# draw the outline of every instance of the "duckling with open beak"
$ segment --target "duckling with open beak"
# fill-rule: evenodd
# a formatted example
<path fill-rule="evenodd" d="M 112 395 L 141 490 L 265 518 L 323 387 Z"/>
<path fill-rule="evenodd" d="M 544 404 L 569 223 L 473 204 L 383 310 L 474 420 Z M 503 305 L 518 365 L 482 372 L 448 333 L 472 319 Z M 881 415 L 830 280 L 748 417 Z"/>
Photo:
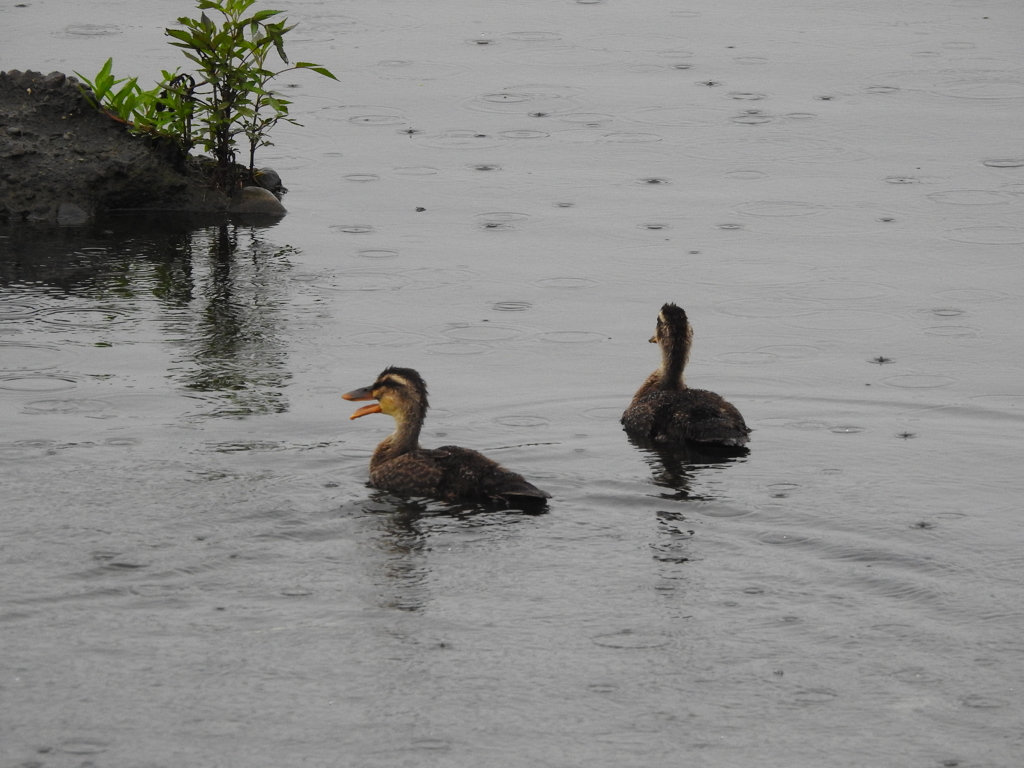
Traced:
<path fill-rule="evenodd" d="M 450 501 L 462 500 L 521 508 L 540 508 L 551 495 L 537 488 L 518 474 L 510 471 L 475 450 L 454 446 L 427 449 L 419 447 L 419 437 L 428 407 L 426 384 L 418 372 L 410 368 L 390 367 L 382 372 L 370 386 L 354 390 L 343 395 L 344 399 L 354 401 L 373 400 L 377 402 L 360 407 L 349 418 L 354 419 L 374 413 L 383 413 L 395 419 L 395 431 L 378 445 L 370 461 L 370 484 L 377 488 L 403 495 L 432 497 Z"/>

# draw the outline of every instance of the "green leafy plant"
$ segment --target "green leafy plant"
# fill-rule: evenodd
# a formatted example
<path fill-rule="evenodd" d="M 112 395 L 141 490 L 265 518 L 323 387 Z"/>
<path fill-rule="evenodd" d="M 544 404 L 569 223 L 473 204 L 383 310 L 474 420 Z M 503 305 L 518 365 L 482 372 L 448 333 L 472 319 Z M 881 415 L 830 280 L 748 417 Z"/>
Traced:
<path fill-rule="evenodd" d="M 295 26 L 287 26 L 286 20 L 272 21 L 282 11 L 264 10 L 244 15 L 257 0 L 198 0 L 199 19 L 184 17 L 177 19 L 182 28 L 167 28 L 166 33 L 196 67 L 195 74 L 163 71 L 161 83 L 149 91 L 141 89 L 136 78 L 116 79 L 112 73 L 112 59 L 108 59 L 93 81 L 75 72 L 89 89 L 84 91 L 94 105 L 129 125 L 133 131 L 173 140 L 185 157 L 195 146 L 212 154 L 216 164 L 214 185 L 227 190 L 254 177 L 256 149 L 272 145 L 268 133 L 280 120 L 299 125 L 287 112 L 291 102 L 269 88 L 271 80 L 286 72 L 304 68 L 333 79 L 338 79 L 322 65 L 308 62 L 290 63 L 284 51 L 284 35 Z M 248 168 L 242 168 L 236 163 L 240 136 L 248 142 Z M 268 67 L 267 59 L 274 51 L 286 67 L 276 70 Z M 217 11 L 222 17 L 219 24 L 207 17 L 206 10 Z"/>
<path fill-rule="evenodd" d="M 110 112 L 126 121 L 128 117 L 136 116 L 143 98 L 143 93 L 137 82 L 137 78 L 127 78 L 115 79 L 111 72 L 113 59 L 107 60 L 93 81 L 76 72 L 91 90 L 90 99 L 96 106 L 102 106 Z M 126 84 L 115 90 L 115 85 Z"/>

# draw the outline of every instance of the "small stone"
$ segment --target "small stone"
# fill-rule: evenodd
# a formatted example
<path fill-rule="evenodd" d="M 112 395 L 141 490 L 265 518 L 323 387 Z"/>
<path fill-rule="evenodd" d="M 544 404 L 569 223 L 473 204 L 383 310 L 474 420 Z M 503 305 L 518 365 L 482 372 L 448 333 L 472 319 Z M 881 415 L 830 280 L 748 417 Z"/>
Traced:
<path fill-rule="evenodd" d="M 88 213 L 79 206 L 73 203 L 62 202 L 58 204 L 57 217 L 57 224 L 63 226 L 74 226 L 86 223 L 90 217 Z"/>
<path fill-rule="evenodd" d="M 41 203 L 30 209 L 25 216 L 26 220 L 39 222 L 46 221 L 53 221 L 55 218 L 54 212 L 51 206 L 45 203 Z"/>
<path fill-rule="evenodd" d="M 286 209 L 273 193 L 261 187 L 245 187 L 234 195 L 228 209 L 229 213 L 260 214 L 273 214 L 282 215 L 286 213 Z"/>
<path fill-rule="evenodd" d="M 277 172 L 269 168 L 265 168 L 256 170 L 255 179 L 258 185 L 263 188 L 275 193 L 283 193 L 284 189 L 281 177 Z"/>

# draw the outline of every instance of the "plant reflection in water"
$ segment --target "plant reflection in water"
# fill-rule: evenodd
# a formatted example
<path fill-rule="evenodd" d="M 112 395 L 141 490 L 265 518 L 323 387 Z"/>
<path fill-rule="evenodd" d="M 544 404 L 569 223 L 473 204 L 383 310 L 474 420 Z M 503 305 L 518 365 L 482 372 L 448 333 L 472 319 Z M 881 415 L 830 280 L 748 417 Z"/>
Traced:
<path fill-rule="evenodd" d="M 242 228 L 222 223 L 218 226 L 192 233 L 189 245 L 189 261 L 197 268 L 201 258 L 205 261 L 205 272 L 194 270 L 192 284 L 195 294 L 191 302 L 188 320 L 192 330 L 182 343 L 187 352 L 183 360 L 195 366 L 179 377 L 185 387 L 200 392 L 217 393 L 220 403 L 218 415 L 241 415 L 286 411 L 288 406 L 282 390 L 291 376 L 285 368 L 287 355 L 279 336 L 283 320 L 277 308 L 282 303 L 280 275 L 290 267 L 286 257 L 292 249 L 272 246 L 262 240 L 256 228 Z"/>
<path fill-rule="evenodd" d="M 282 335 L 287 281 L 280 279 L 290 268 L 289 258 L 295 249 L 271 244 L 264 233 L 275 222 L 212 220 L 166 214 L 109 218 L 90 227 L 61 229 L 20 227 L 8 229 L 0 256 L 0 287 L 5 297 L 28 303 L 42 314 L 57 305 L 63 310 L 104 310 L 122 321 L 109 327 L 62 325 L 59 332 L 70 342 L 106 346 L 164 342 L 178 346 L 170 371 L 171 379 L 187 390 L 211 398 L 214 406 L 206 415 L 227 416 L 285 412 L 289 407 L 283 389 L 290 378 Z"/>

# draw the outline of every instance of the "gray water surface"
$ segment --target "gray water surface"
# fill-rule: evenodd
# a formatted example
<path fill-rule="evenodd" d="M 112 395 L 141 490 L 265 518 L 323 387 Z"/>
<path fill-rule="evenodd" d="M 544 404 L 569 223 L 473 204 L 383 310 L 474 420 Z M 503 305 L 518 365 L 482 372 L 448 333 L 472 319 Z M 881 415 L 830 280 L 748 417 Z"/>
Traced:
<path fill-rule="evenodd" d="M 355 0 L 344 4 L 291 1 L 292 58 L 324 63 L 342 80 L 285 76 L 301 128 L 282 125 L 262 160 L 284 175 L 290 214 L 277 225 L 115 218 L 84 229 L 0 231 L 0 591 L 0 756 L 3 766 L 602 766 L 1013 768 L 1024 753 L 1024 630 L 1021 496 L 1024 158 L 1018 137 L 1024 91 L 1024 14 L 1016 2 L 607 2 L 435 3 Z M 554 494 L 545 515 L 497 512 L 392 497 L 366 487 L 368 457 L 392 424 L 384 415 L 349 421 L 353 406 L 339 398 L 392 364 L 419 369 L 432 391 L 424 445 L 458 444 L 482 450 Z M 687 380 L 735 402 L 754 431 L 747 457 L 704 463 L 646 453 L 627 442 L 617 418 L 658 357 L 648 340 L 663 301 L 686 307 L 696 332 Z M 117 72 L 145 75 L 176 63 L 161 31 L 191 3 L 88 1 L 61 15 L 47 2 L 0 5 L 0 68 L 95 72 L 113 50 Z"/>

